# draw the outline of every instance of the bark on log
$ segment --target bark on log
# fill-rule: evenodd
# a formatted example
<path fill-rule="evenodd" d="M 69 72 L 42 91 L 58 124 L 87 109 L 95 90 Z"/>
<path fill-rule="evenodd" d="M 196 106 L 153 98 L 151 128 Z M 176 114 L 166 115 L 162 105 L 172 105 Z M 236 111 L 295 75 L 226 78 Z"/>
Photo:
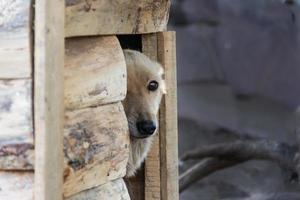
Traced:
<path fill-rule="evenodd" d="M 129 152 L 128 148 L 129 144 L 129 137 L 127 120 L 121 103 L 117 103 L 94 108 L 88 108 L 75 111 L 66 112 L 64 138 L 64 144 L 65 162 L 66 166 L 65 171 L 64 196 L 67 197 L 88 189 L 98 186 L 121 177 L 125 176 L 127 163 Z"/>
<path fill-rule="evenodd" d="M 33 185 L 34 173 L 32 172 L 5 172 L 1 171 L 0 174 L 0 199 L 3 200 L 33 200 Z"/>
<path fill-rule="evenodd" d="M 149 0 L 106 0 L 99 0 L 95 1 L 89 0 L 66 0 L 66 27 L 65 32 L 67 37 L 75 36 L 107 34 L 133 34 L 165 31 L 169 16 L 170 0 L 163 0 L 159 1 Z"/>
<path fill-rule="evenodd" d="M 125 184 L 122 178 L 107 183 L 97 187 L 79 193 L 75 195 L 65 199 L 66 200 L 130 200 L 130 198 Z"/>
<path fill-rule="evenodd" d="M 70 110 L 106 104 L 123 100 L 125 97 L 127 89 L 126 70 L 126 64 L 122 50 L 117 38 L 114 36 L 107 36 L 105 37 L 94 37 L 70 39 L 66 40 L 65 76 L 65 105 L 66 109 Z"/>
<path fill-rule="evenodd" d="M 19 144 L 10 144 L 0 145 L 0 169 L 5 170 L 30 170 L 34 168 L 34 145 L 31 143 L 21 143 Z"/>
<path fill-rule="evenodd" d="M 31 0 L 7 0 L 3 1 L 0 1 L 0 62 L 0 78 L 29 78 L 31 75 L 31 35 L 30 37 L 31 29 Z"/>

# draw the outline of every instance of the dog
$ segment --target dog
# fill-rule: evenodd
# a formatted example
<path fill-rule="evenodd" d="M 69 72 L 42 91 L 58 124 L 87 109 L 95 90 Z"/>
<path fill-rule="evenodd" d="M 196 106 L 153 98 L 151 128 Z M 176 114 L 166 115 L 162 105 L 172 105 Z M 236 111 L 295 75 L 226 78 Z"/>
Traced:
<path fill-rule="evenodd" d="M 127 168 L 126 176 L 129 177 L 133 176 L 140 167 L 149 152 L 153 137 L 156 133 L 158 128 L 158 122 L 157 115 L 159 110 L 159 106 L 163 95 L 166 91 L 165 84 L 163 77 L 164 72 L 162 66 L 158 63 L 153 61 L 143 54 L 134 50 L 123 50 L 127 67 L 127 95 L 123 102 L 124 109 L 127 117 L 130 135 L 130 153 Z"/>

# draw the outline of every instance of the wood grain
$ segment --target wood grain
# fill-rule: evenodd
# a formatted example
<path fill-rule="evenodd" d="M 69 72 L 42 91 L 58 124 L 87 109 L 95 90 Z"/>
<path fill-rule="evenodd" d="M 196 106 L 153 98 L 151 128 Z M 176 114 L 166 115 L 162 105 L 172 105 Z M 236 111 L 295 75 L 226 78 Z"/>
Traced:
<path fill-rule="evenodd" d="M 31 0 L 1 0 L 0 3 L 0 67 L 0 78 L 10 79 L 13 78 L 30 78 L 32 69 L 31 56 L 31 15 Z"/>
<path fill-rule="evenodd" d="M 158 1 L 148 0 L 96 0 L 98 1 L 90 0 L 66 0 L 66 36 L 69 37 L 74 36 L 95 35 L 118 34 L 127 34 L 148 33 L 161 31 L 165 30 L 168 21 L 170 4 L 171 0 L 162 0 Z"/>
<path fill-rule="evenodd" d="M 83 191 L 77 194 L 65 199 L 66 200 L 130 200 L 126 186 L 122 178 L 115 180 L 102 185 L 88 190 Z"/>
<path fill-rule="evenodd" d="M 34 77 L 34 116 L 35 138 L 35 189 L 34 193 L 35 199 L 44 200 L 62 200 L 63 194 L 62 188 L 63 182 L 63 151 L 64 97 L 64 87 L 63 83 L 64 65 L 64 29 L 65 5 L 63 0 L 39 0 L 35 2 L 35 34 Z"/>
<path fill-rule="evenodd" d="M 33 194 L 34 182 L 33 184 L 34 178 L 34 173 L 32 172 L 8 172 L 0 171 L 0 189 L 1 187 L 0 194 L 0 199 L 3 200 L 33 200 Z"/>
<path fill-rule="evenodd" d="M 34 168 L 34 145 L 31 143 L 13 143 L 9 144 L 1 144 L 0 147 L 0 169 L 3 170 L 19 170 L 17 171 L 26 170 L 33 170 Z"/>
<path fill-rule="evenodd" d="M 144 163 L 137 171 L 135 175 L 135 176 L 129 178 L 125 177 L 125 179 L 124 179 L 128 189 L 129 194 L 131 198 L 131 200 L 144 200 L 145 198 L 145 182 Z"/>
<path fill-rule="evenodd" d="M 64 196 L 67 197 L 78 193 L 84 190 L 99 186 L 112 180 L 125 176 L 127 162 L 129 154 L 129 136 L 127 120 L 125 114 L 122 104 L 118 103 L 102 106 L 95 108 L 89 108 L 73 111 L 66 112 L 64 139 L 65 162 L 66 166 L 64 175 L 65 179 L 64 186 Z"/>
<path fill-rule="evenodd" d="M 161 199 L 160 176 L 160 150 L 159 133 L 158 133 L 153 137 L 155 137 L 152 144 L 151 149 L 145 161 L 145 195 L 145 200 L 159 200 Z M 151 60 L 157 61 L 157 34 L 144 34 L 146 35 L 142 35 L 142 50 L 144 54 L 148 56 Z"/>
<path fill-rule="evenodd" d="M 123 100 L 125 97 L 127 89 L 126 70 L 126 66 L 124 56 L 120 45 L 117 38 L 114 36 L 105 36 L 101 37 L 91 37 L 67 39 L 66 44 L 65 71 L 65 105 L 66 109 L 70 110 L 106 104 Z"/>
<path fill-rule="evenodd" d="M 161 199 L 166 200 L 179 200 L 178 177 L 178 147 L 177 124 L 177 94 L 176 67 L 176 61 L 175 32 L 163 32 L 158 34 L 158 59 L 163 66 L 165 70 L 165 79 L 167 87 L 167 92 L 162 102 L 160 110 L 160 128 L 159 130 L 160 134 L 161 164 L 160 162 L 161 170 Z"/>
<path fill-rule="evenodd" d="M 32 110 L 32 103 L 31 94 L 32 96 L 31 80 L 25 80 L 0 80 L 0 136 L 0 145 L 11 144 L 17 144 L 26 143 L 33 144 L 33 133 Z"/>

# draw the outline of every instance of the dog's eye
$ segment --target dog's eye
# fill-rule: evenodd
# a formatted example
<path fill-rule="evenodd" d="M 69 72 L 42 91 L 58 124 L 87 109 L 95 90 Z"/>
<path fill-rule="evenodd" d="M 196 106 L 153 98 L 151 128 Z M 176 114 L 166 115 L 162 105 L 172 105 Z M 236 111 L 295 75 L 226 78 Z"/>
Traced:
<path fill-rule="evenodd" d="M 151 81 L 150 81 L 147 87 L 149 91 L 154 91 L 158 89 L 159 85 L 157 81 L 153 80 Z"/>

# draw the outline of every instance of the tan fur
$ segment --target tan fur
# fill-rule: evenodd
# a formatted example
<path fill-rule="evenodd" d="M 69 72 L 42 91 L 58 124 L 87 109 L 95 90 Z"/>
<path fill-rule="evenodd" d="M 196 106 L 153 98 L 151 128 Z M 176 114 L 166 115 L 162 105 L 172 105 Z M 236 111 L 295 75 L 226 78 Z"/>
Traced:
<path fill-rule="evenodd" d="M 143 54 L 137 51 L 129 50 L 124 50 L 125 60 L 126 60 L 128 81 L 127 86 L 127 94 L 126 98 L 123 102 L 128 121 L 131 138 L 130 151 L 130 155 L 129 160 L 127 166 L 127 176 L 133 176 L 138 168 L 139 168 L 146 157 L 151 145 L 152 139 L 154 134 L 151 136 L 143 139 L 135 137 L 139 135 L 138 130 L 136 126 L 137 121 L 141 119 L 146 120 L 152 120 L 158 128 L 158 123 L 157 116 L 162 96 L 165 91 L 165 84 L 162 78 L 163 73 L 163 69 L 160 64 L 151 60 Z M 154 91 L 149 91 L 147 88 L 148 83 L 153 80 L 156 80 L 159 84 L 158 90 Z"/>

